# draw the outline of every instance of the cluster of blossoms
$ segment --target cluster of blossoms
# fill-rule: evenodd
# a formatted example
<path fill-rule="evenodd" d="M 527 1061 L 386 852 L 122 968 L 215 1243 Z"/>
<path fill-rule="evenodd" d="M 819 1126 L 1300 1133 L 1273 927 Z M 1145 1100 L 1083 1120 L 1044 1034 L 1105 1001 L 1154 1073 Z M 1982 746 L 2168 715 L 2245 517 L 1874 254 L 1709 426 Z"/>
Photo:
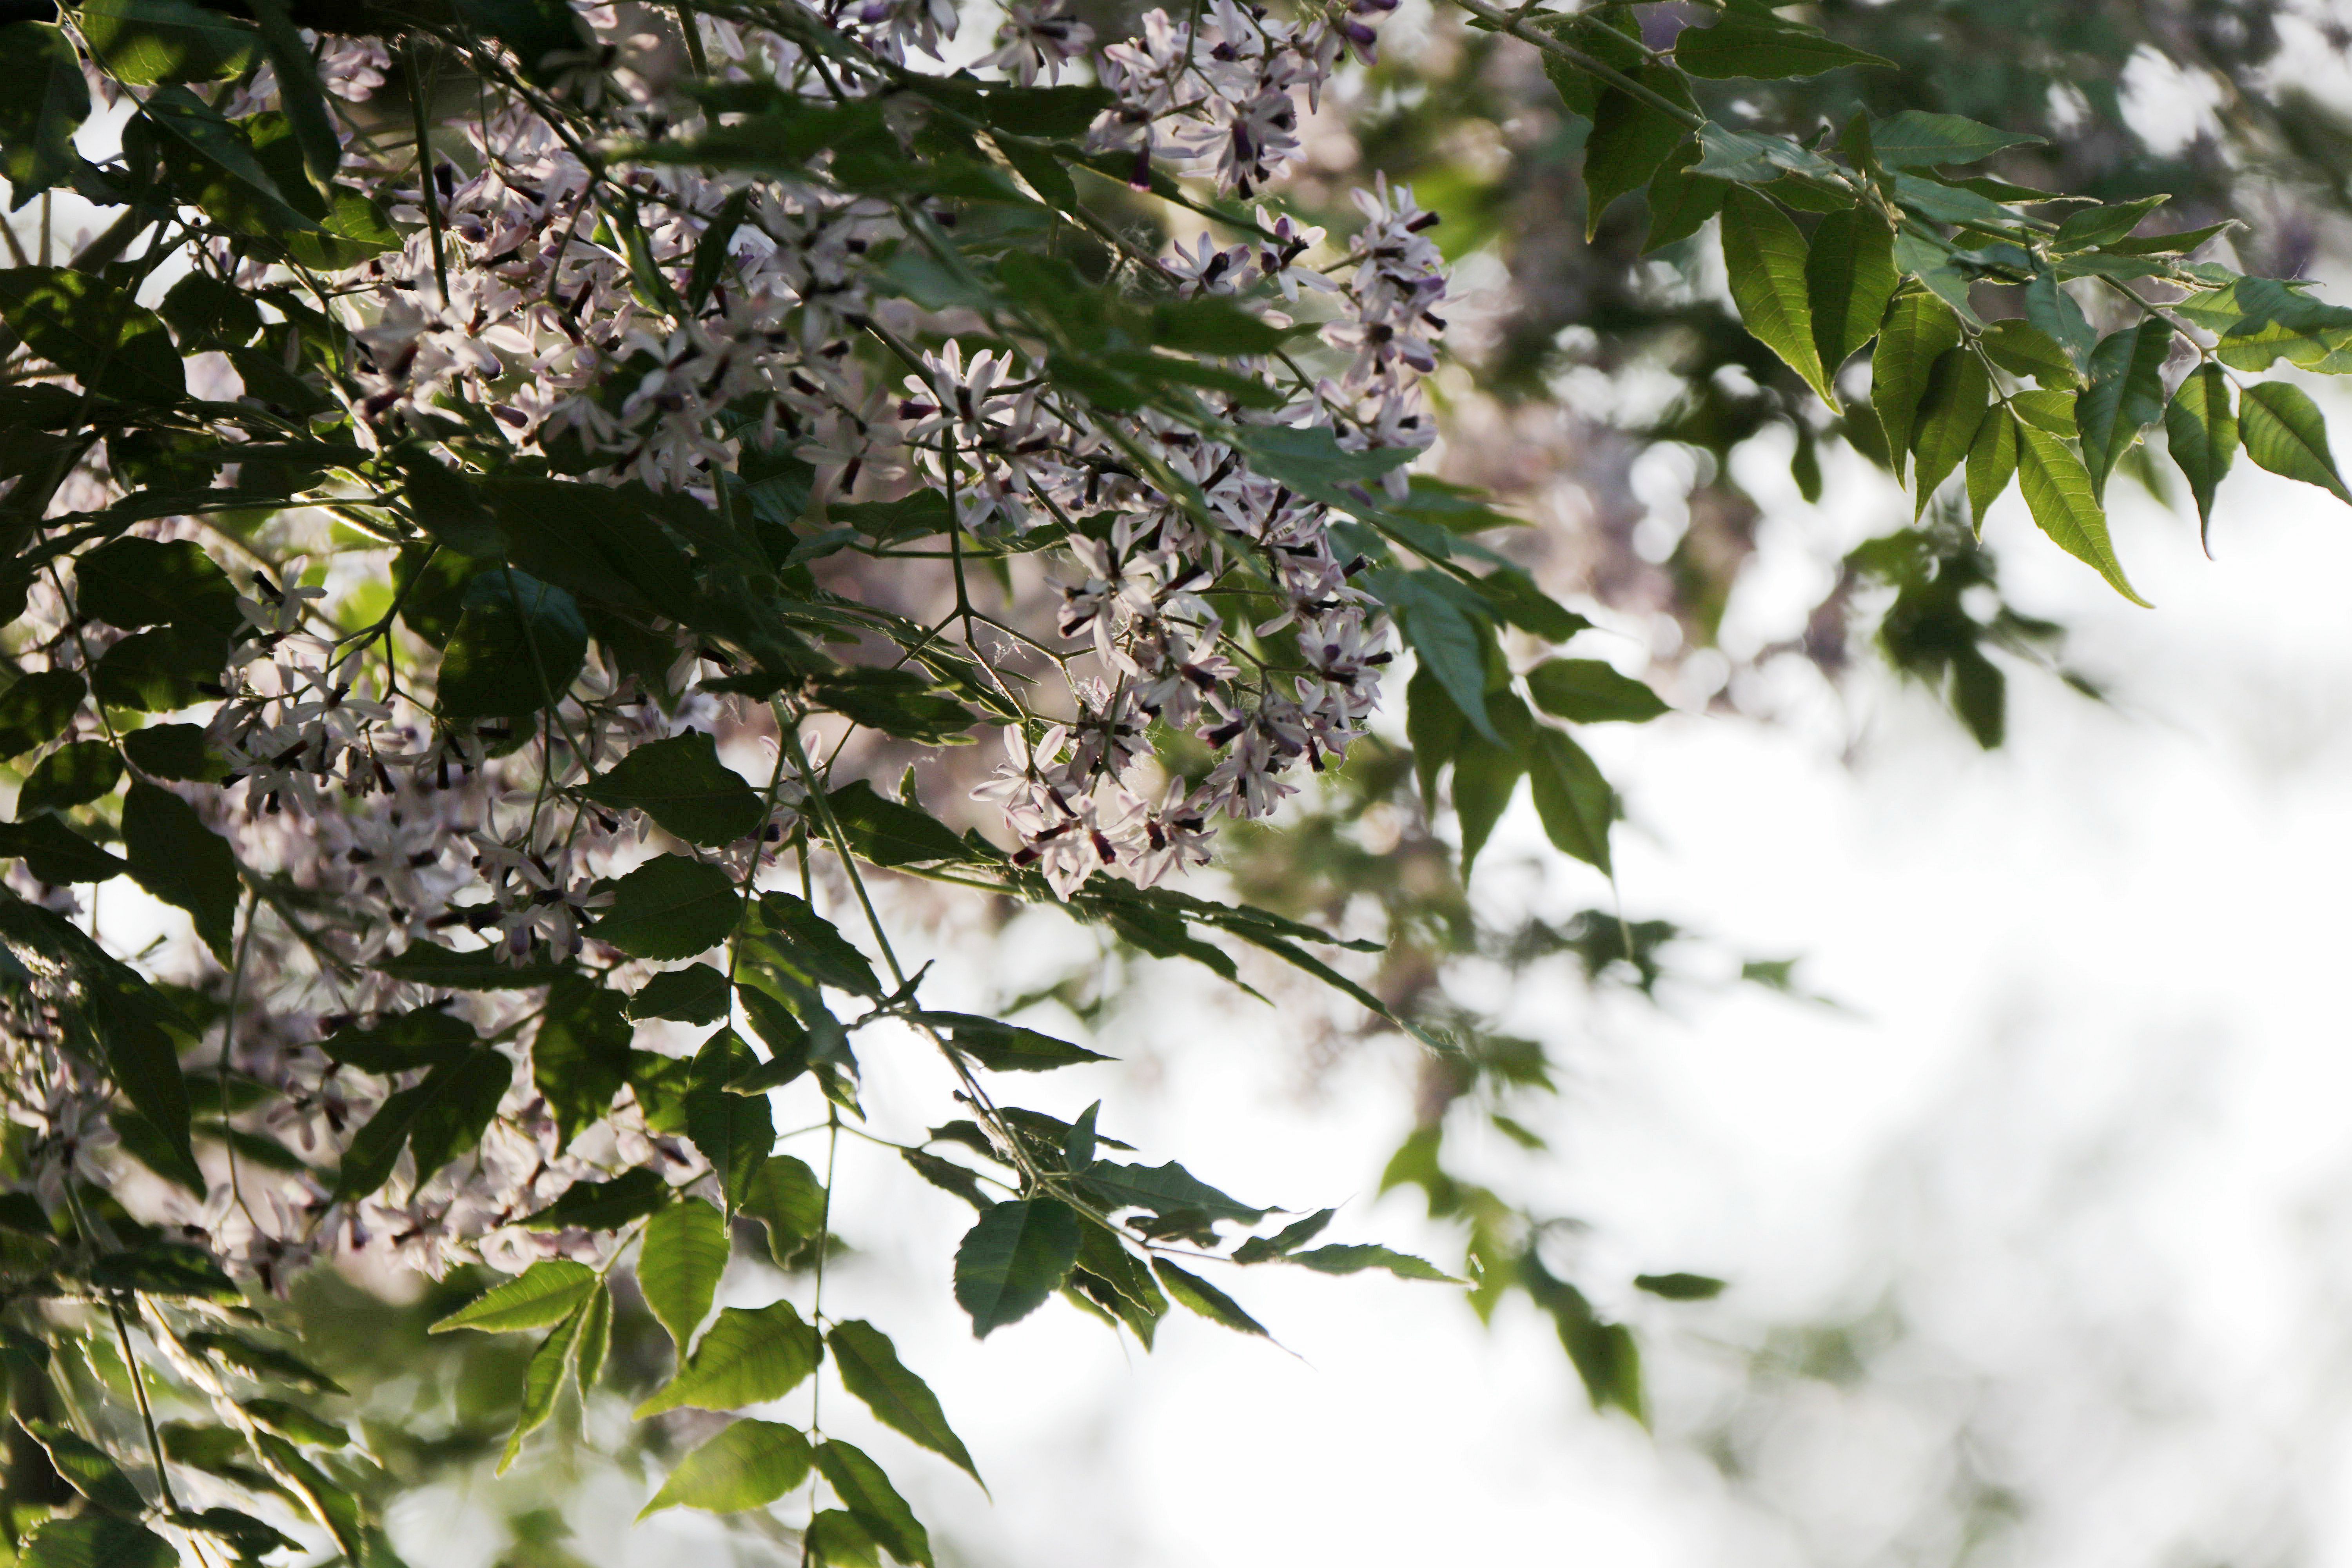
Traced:
<path fill-rule="evenodd" d="M 1225 356 L 1264 395 L 1204 395 L 1214 429 L 1152 408 L 1106 412 L 1064 392 L 1019 339 L 969 354 L 940 319 L 876 286 L 869 262 L 939 214 L 829 181 L 822 155 L 803 174 L 707 174 L 682 164 L 587 155 L 582 105 L 612 146 L 694 138 L 721 123 L 682 83 L 680 51 L 635 8 L 587 7 L 578 60 L 515 61 L 515 80 L 438 127 L 429 168 L 401 146 L 351 140 L 339 179 L 375 197 L 406 240 L 326 280 L 350 353 L 325 384 L 361 444 L 385 453 L 449 441 L 491 419 L 519 455 L 599 482 L 641 484 L 719 507 L 747 446 L 809 464 L 816 505 L 937 491 L 974 538 L 1014 544 L 1051 529 L 1049 625 L 962 647 L 1025 722 L 1004 729 L 1005 763 L 975 792 L 1000 805 L 1016 852 L 1065 897 L 1099 872 L 1147 886 L 1207 858 L 1216 818 L 1263 816 L 1295 787 L 1284 775 L 1341 757 L 1377 704 L 1390 628 L 1333 543 L 1331 510 L 1255 468 L 1245 429 L 1327 429 L 1345 452 L 1391 452 L 1387 483 L 1433 436 L 1413 385 L 1432 366 L 1446 269 L 1408 192 L 1361 193 L 1362 226 L 1343 244 L 1265 206 L 1249 238 L 1221 247 L 1206 236 L 1132 263 L 1159 299 L 1227 299 L 1275 326 L 1320 331 L 1319 375 L 1287 353 Z M 274 1131 L 300 1147 L 336 1149 L 419 1069 L 379 1075 L 336 1064 L 315 1043 L 341 1022 L 419 1005 L 434 993 L 368 967 L 426 941 L 527 963 L 587 952 L 606 883 L 645 855 L 646 818 L 584 800 L 576 786 L 646 742 L 696 731 L 750 739 L 768 721 L 760 704 L 697 690 L 705 651 L 683 632 L 667 675 L 625 674 L 599 647 L 560 704 L 534 725 L 443 722 L 384 626 L 353 635 L 284 569 L 245 573 L 242 621 L 204 732 L 225 779 L 171 784 L 251 868 L 303 896 L 246 931 L 222 1046 L 234 1069 L 268 1090 Z M 1026 86 L 1084 68 L 1110 92 L 1088 143 L 1255 197 L 1299 156 L 1298 121 L 1345 58 L 1370 58 L 1379 0 L 1290 21 L 1221 0 L 1189 24 L 1152 11 L 1139 38 L 1097 49 L 1092 30 L 1038 0 L 1014 0 L 983 67 Z M 515 1226 L 573 1181 L 649 1164 L 683 1182 L 707 1172 L 691 1146 L 652 1131 L 630 1099 L 570 1145 L 520 1068 L 478 1156 L 438 1173 L 403 1166 L 377 1194 L 338 1198 L 314 1175 L 268 1173 L 274 1196 L 247 1180 L 177 1218 L 225 1257 L 275 1283 L 320 1250 L 386 1247 L 431 1272 L 468 1256 L 510 1262 L 589 1247 L 586 1235 Z M 887 95 L 890 66 L 940 50 L 960 19 L 943 0 L 846 0 L 809 15 L 877 63 L 828 70 L 783 34 L 698 17 L 708 76 L 824 98 Z M 97 1145 L 102 1085 L 63 1070 L 16 1076 L 10 1109 L 60 1171 Z M 323 38 L 315 57 L 331 92 L 361 105 L 383 88 L 394 59 L 376 40 Z M 795 831 L 799 786 L 783 781 L 754 833 L 702 855 L 745 879 Z M 25 622 L 58 668 L 103 635 L 46 588 Z M 529 1042 L 530 1017 L 486 993 L 457 1008 L 482 1033 Z M 1213 760 L 1188 778 L 1160 760 L 1155 731 L 1194 736 Z M 273 273 L 220 239 L 200 263 L 247 288 Z M 17 863 L 9 887 L 56 910 L 78 907 Z M 270 108 L 277 89 L 265 68 L 237 89 L 237 110 Z M 58 504 L 89 506 L 114 493 L 102 469 Z M 324 538 L 299 546 L 389 572 Z M 29 1027 L 9 1047 L 61 1061 Z M 188 520 L 165 520 L 150 537 L 199 537 Z"/>

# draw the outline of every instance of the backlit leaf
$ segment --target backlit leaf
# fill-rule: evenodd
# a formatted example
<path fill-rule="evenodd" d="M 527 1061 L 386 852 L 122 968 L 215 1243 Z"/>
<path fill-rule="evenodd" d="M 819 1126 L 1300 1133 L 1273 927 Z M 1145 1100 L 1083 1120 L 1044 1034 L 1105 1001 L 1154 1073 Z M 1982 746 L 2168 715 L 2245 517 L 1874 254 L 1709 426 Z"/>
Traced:
<path fill-rule="evenodd" d="M 2165 414 L 2168 452 L 2189 481 L 2200 512 L 2201 536 L 2209 532 L 2213 501 L 2219 483 L 2230 471 L 2241 443 L 2239 422 L 2227 374 L 2220 366 L 2209 363 L 2199 367 L 2183 379 Z"/>
<path fill-rule="evenodd" d="M 796 1428 L 763 1420 L 740 1418 L 685 1456 L 637 1517 L 639 1521 L 670 1507 L 692 1507 L 719 1514 L 767 1506 L 800 1486 L 808 1475 L 814 1455 L 805 1436 Z"/>
<path fill-rule="evenodd" d="M 2270 471 L 2323 488 L 2350 504 L 2352 498 L 2337 470 L 2331 451 L 2324 416 L 2307 395 L 2294 385 L 2280 381 L 2252 384 L 2244 390 L 2239 415 L 2240 429 L 2245 453 L 2252 460 Z"/>
<path fill-rule="evenodd" d="M 1812 329 L 1822 367 L 1831 374 L 1876 333 L 1898 281 L 1893 260 L 1893 230 L 1876 216 L 1856 207 L 1826 215 L 1814 230 L 1805 268 Z"/>
<path fill-rule="evenodd" d="M 2095 496 L 2103 496 L 2105 483 L 2122 455 L 2164 411 L 2163 365 L 2173 343 L 2173 329 L 2169 323 L 2152 315 L 2137 324 L 2110 335 L 2098 344 L 2091 358 L 2089 384 L 2075 399 L 2076 426 Z"/>
<path fill-rule="evenodd" d="M 822 1353 L 817 1331 L 803 1321 L 789 1301 L 780 1300 L 760 1309 L 724 1309 L 668 1383 L 635 1410 L 636 1420 L 680 1407 L 729 1410 L 781 1398 L 814 1373 Z"/>
<path fill-rule="evenodd" d="M 930 1568 L 933 1561 L 928 1534 L 877 1464 L 861 1451 L 837 1439 L 828 1439 L 816 1448 L 817 1466 L 841 1502 L 866 1533 L 898 1562 L 911 1568 Z"/>
<path fill-rule="evenodd" d="M 536 1261 L 522 1274 L 490 1289 L 471 1303 L 433 1323 L 430 1332 L 439 1333 L 465 1328 L 488 1332 L 509 1332 L 548 1327 L 563 1320 L 584 1300 L 598 1280 L 593 1269 L 566 1258 Z"/>
<path fill-rule="evenodd" d="M 2036 524 L 2066 552 L 2097 569 L 2117 591 L 2136 604 L 2147 604 L 2133 590 L 2113 549 L 2105 516 L 2082 461 L 2055 437 L 2032 426 L 2020 426 L 2019 470 L 2021 486 Z"/>
<path fill-rule="evenodd" d="M 690 1198 L 657 1212 L 644 1229 L 636 1271 L 639 1286 L 648 1306 L 683 1355 L 709 1310 L 729 1259 L 730 1245 L 726 1222 L 716 1207 L 699 1198 Z"/>
<path fill-rule="evenodd" d="M 2016 472 L 2018 438 L 2017 423 L 2005 406 L 1993 409 L 1979 426 L 1978 434 L 1969 449 L 1966 480 L 1974 528 L 1980 535 L 1987 511 L 2007 487 Z"/>
<path fill-rule="evenodd" d="M 1815 335 L 1807 277 L 1808 249 L 1795 226 L 1769 201 L 1744 188 L 1734 188 L 1726 198 L 1720 234 L 1731 292 L 1747 329 L 1800 374 L 1826 401 L 1834 403 Z"/>
<path fill-rule="evenodd" d="M 1896 298 L 1885 318 L 1872 361 L 1871 403 L 1885 436 L 1897 479 L 1903 477 L 1911 447 L 1918 407 L 1928 388 L 1932 366 L 1940 356 L 1960 343 L 1960 324 L 1948 307 L 1932 295 L 1914 293 Z"/>
<path fill-rule="evenodd" d="M 1984 420 L 1990 380 L 1979 357 L 1965 346 L 1948 351 L 1931 368 L 1929 387 L 1922 398 L 1914 443 L 1916 464 L 1916 516 L 1923 512 L 1937 489 L 1965 459 Z"/>

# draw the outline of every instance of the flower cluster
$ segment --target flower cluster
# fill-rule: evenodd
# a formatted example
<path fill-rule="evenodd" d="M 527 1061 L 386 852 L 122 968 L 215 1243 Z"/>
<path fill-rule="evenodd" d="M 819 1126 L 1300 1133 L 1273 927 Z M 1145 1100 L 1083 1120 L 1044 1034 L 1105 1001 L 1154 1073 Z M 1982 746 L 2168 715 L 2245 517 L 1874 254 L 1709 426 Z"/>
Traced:
<path fill-rule="evenodd" d="M 1148 300 L 1227 301 L 1301 345 L 1220 354 L 1193 406 L 1108 405 L 1065 386 L 1039 338 L 1016 331 L 968 345 L 969 319 L 919 306 L 873 270 L 951 220 L 944 206 L 833 179 L 825 153 L 798 171 L 719 172 L 629 153 L 725 130 L 733 112 L 681 71 L 677 44 L 611 8 L 586 8 L 578 53 L 503 62 L 494 85 L 435 127 L 427 159 L 350 132 L 339 179 L 387 216 L 401 239 L 340 272 L 310 272 L 341 349 L 323 368 L 289 331 L 283 363 L 340 408 L 352 439 L 392 462 L 467 467 L 487 442 L 531 468 L 685 496 L 715 510 L 760 505 L 737 471 L 750 450 L 805 464 L 814 533 L 832 505 L 935 495 L 956 531 L 1017 562 L 1042 548 L 1045 575 L 980 629 L 971 606 L 940 634 L 999 700 L 1005 763 L 980 789 L 1016 839 L 1011 857 L 1066 897 L 1099 873 L 1148 886 L 1207 860 L 1217 819 L 1261 816 L 1360 737 L 1389 658 L 1390 627 L 1334 540 L 1334 511 L 1254 463 L 1253 433 L 1326 431 L 1340 453 L 1389 453 L 1388 482 L 1431 437 L 1413 384 L 1431 366 L 1446 270 L 1408 193 L 1365 193 L 1360 229 L 1344 244 L 1269 205 L 1234 244 L 1201 237 L 1124 259 L 1117 287 Z M 649 854 L 647 817 L 591 798 L 583 786 L 645 744 L 698 732 L 770 749 L 764 815 L 734 844 L 677 846 L 748 886 L 799 829 L 803 782 L 783 776 L 785 709 L 701 689 L 712 650 L 677 626 L 667 670 L 594 644 L 556 705 L 527 721 L 448 719 L 407 620 L 351 590 L 423 571 L 416 551 L 354 551 L 315 512 L 276 523 L 276 558 L 239 562 L 239 617 L 202 725 L 208 766 L 167 783 L 285 902 L 245 924 L 231 974 L 210 972 L 224 1063 L 266 1092 L 269 1134 L 336 1164 L 358 1127 L 431 1068 L 368 1069 L 320 1048 L 335 1032 L 430 1003 L 436 993 L 377 966 L 411 950 L 488 951 L 505 963 L 630 961 L 594 940 L 613 880 Z M 246 1172 L 212 1200 L 165 1205 L 188 1234 L 274 1286 L 308 1257 L 340 1248 L 388 1250 L 418 1268 L 580 1252 L 587 1236 L 516 1226 L 573 1182 L 647 1166 L 681 1184 L 709 1173 L 692 1145 L 654 1131 L 630 1094 L 568 1145 L 520 1067 L 475 1158 L 436 1171 L 402 1161 L 378 1192 L 339 1194 L 317 1173 Z M 1379 0 L 1292 19 L 1221 0 L 1187 24 L 1154 10 L 1137 38 L 1109 45 L 1045 0 L 1013 0 L 981 69 L 1026 89 L 1085 66 L 1111 93 L 1089 145 L 1258 197 L 1299 155 L 1299 120 L 1347 57 L 1370 59 Z M 959 10 L 939 0 L 840 0 L 793 16 L 831 41 L 699 16 L 696 70 L 726 87 L 827 106 L 880 100 L 891 135 L 910 135 L 931 111 L 894 89 L 895 74 L 955 36 Z M 55 1019 L 8 1025 L 10 1115 L 36 1129 L 37 1163 L 52 1184 L 106 1147 L 102 1083 L 54 1047 Z M 33 595 L 26 668 L 82 668 L 110 637 L 60 586 Z M 376 39 L 313 39 L 320 78 L 337 100 L 363 105 L 385 88 L 396 57 Z M 529 1051 L 537 1016 L 484 992 L 454 1005 L 478 1036 Z M 222 234 L 191 247 L 196 268 L 255 290 L 287 276 Z M 53 507 L 91 509 L 127 489 L 95 461 Z M 271 109 L 279 88 L 266 66 L 236 85 L 231 113 Z M 55 910 L 83 911 L 18 863 L 9 887 Z M 202 538 L 193 521 L 141 524 L 154 539 Z M 283 399 L 247 374 L 247 401 Z M 93 715 L 60 741 L 95 738 Z"/>

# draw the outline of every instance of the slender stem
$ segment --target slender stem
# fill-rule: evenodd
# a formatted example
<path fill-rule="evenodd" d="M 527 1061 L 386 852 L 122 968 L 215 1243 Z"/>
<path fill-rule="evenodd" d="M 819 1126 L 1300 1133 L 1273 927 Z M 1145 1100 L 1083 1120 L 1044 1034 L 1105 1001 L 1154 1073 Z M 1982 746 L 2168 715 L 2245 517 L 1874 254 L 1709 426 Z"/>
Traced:
<path fill-rule="evenodd" d="M 428 222 L 436 282 L 443 306 L 446 306 L 449 297 L 443 220 L 435 184 L 425 99 L 428 85 L 424 65 L 425 47 L 421 38 L 412 37 L 409 50 L 410 90 L 415 132 L 416 168 L 420 185 L 421 202 Z"/>
<path fill-rule="evenodd" d="M 163 1451 L 145 1383 L 145 1375 L 131 1344 L 128 1326 L 116 1294 L 109 1293 L 108 1306 L 147 1437 L 156 1471 L 160 1495 L 168 1512 L 177 1513 L 179 1510 L 168 1476 Z"/>
<path fill-rule="evenodd" d="M 1709 123 L 1706 118 L 1601 60 L 1527 23 L 1517 15 L 1483 0 L 1454 0 L 1465 10 L 1493 25 L 1496 29 L 1531 44 L 1695 131 Z"/>

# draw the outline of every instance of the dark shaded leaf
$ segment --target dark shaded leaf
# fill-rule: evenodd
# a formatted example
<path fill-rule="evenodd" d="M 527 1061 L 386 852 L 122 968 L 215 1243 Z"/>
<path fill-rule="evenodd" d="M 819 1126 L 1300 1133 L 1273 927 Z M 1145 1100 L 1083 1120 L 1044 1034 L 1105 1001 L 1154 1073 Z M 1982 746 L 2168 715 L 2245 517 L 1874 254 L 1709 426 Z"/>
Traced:
<path fill-rule="evenodd" d="M 121 828 L 130 873 L 149 893 L 192 914 L 197 935 L 225 967 L 232 964 L 236 921 L 242 889 L 235 857 L 226 841 L 205 826 L 194 808 L 177 795 L 142 781 L 133 781 L 126 796 L 121 816 Z"/>
<path fill-rule="evenodd" d="M 923 1447 L 944 1456 L 979 1481 L 978 1472 L 965 1446 L 950 1426 L 938 1400 L 926 1384 L 902 1364 L 889 1338 L 864 1321 L 853 1320 L 837 1324 L 827 1336 L 836 1371 L 845 1387 L 866 1405 L 880 1421 Z"/>
<path fill-rule="evenodd" d="M 985 1211 L 960 1245 L 954 1262 L 955 1298 L 971 1318 L 977 1338 L 1027 1317 L 1059 1287 L 1076 1258 L 1080 1238 L 1078 1215 L 1066 1205 L 1048 1197 L 1001 1203 Z"/>
<path fill-rule="evenodd" d="M 514 1223 L 530 1230 L 551 1231 L 575 1228 L 594 1231 L 614 1231 L 658 1210 L 668 1201 L 671 1191 L 657 1171 L 638 1167 L 608 1181 L 576 1181 L 551 1204 Z"/>
<path fill-rule="evenodd" d="M 556 1121 L 560 1146 L 566 1146 L 585 1128 L 604 1117 L 627 1080 L 628 1056 L 635 1030 L 623 1013 L 623 997 L 580 973 L 568 973 L 556 980 L 551 989 L 544 1016 L 531 1047 L 533 1080 Z"/>
<path fill-rule="evenodd" d="M 613 901 L 590 931 L 595 938 L 635 957 L 660 960 L 688 959 L 722 942 L 734 930 L 740 909 L 734 881 L 718 866 L 666 854 L 639 866 L 614 883 Z"/>
<path fill-rule="evenodd" d="M 614 807 L 640 809 L 667 831 L 690 843 L 717 848 L 758 832 L 765 815 L 762 799 L 741 776 L 719 762 L 712 735 L 690 730 L 678 736 L 641 745 L 630 751 L 615 766 L 593 779 L 583 790 L 588 798 Z"/>

